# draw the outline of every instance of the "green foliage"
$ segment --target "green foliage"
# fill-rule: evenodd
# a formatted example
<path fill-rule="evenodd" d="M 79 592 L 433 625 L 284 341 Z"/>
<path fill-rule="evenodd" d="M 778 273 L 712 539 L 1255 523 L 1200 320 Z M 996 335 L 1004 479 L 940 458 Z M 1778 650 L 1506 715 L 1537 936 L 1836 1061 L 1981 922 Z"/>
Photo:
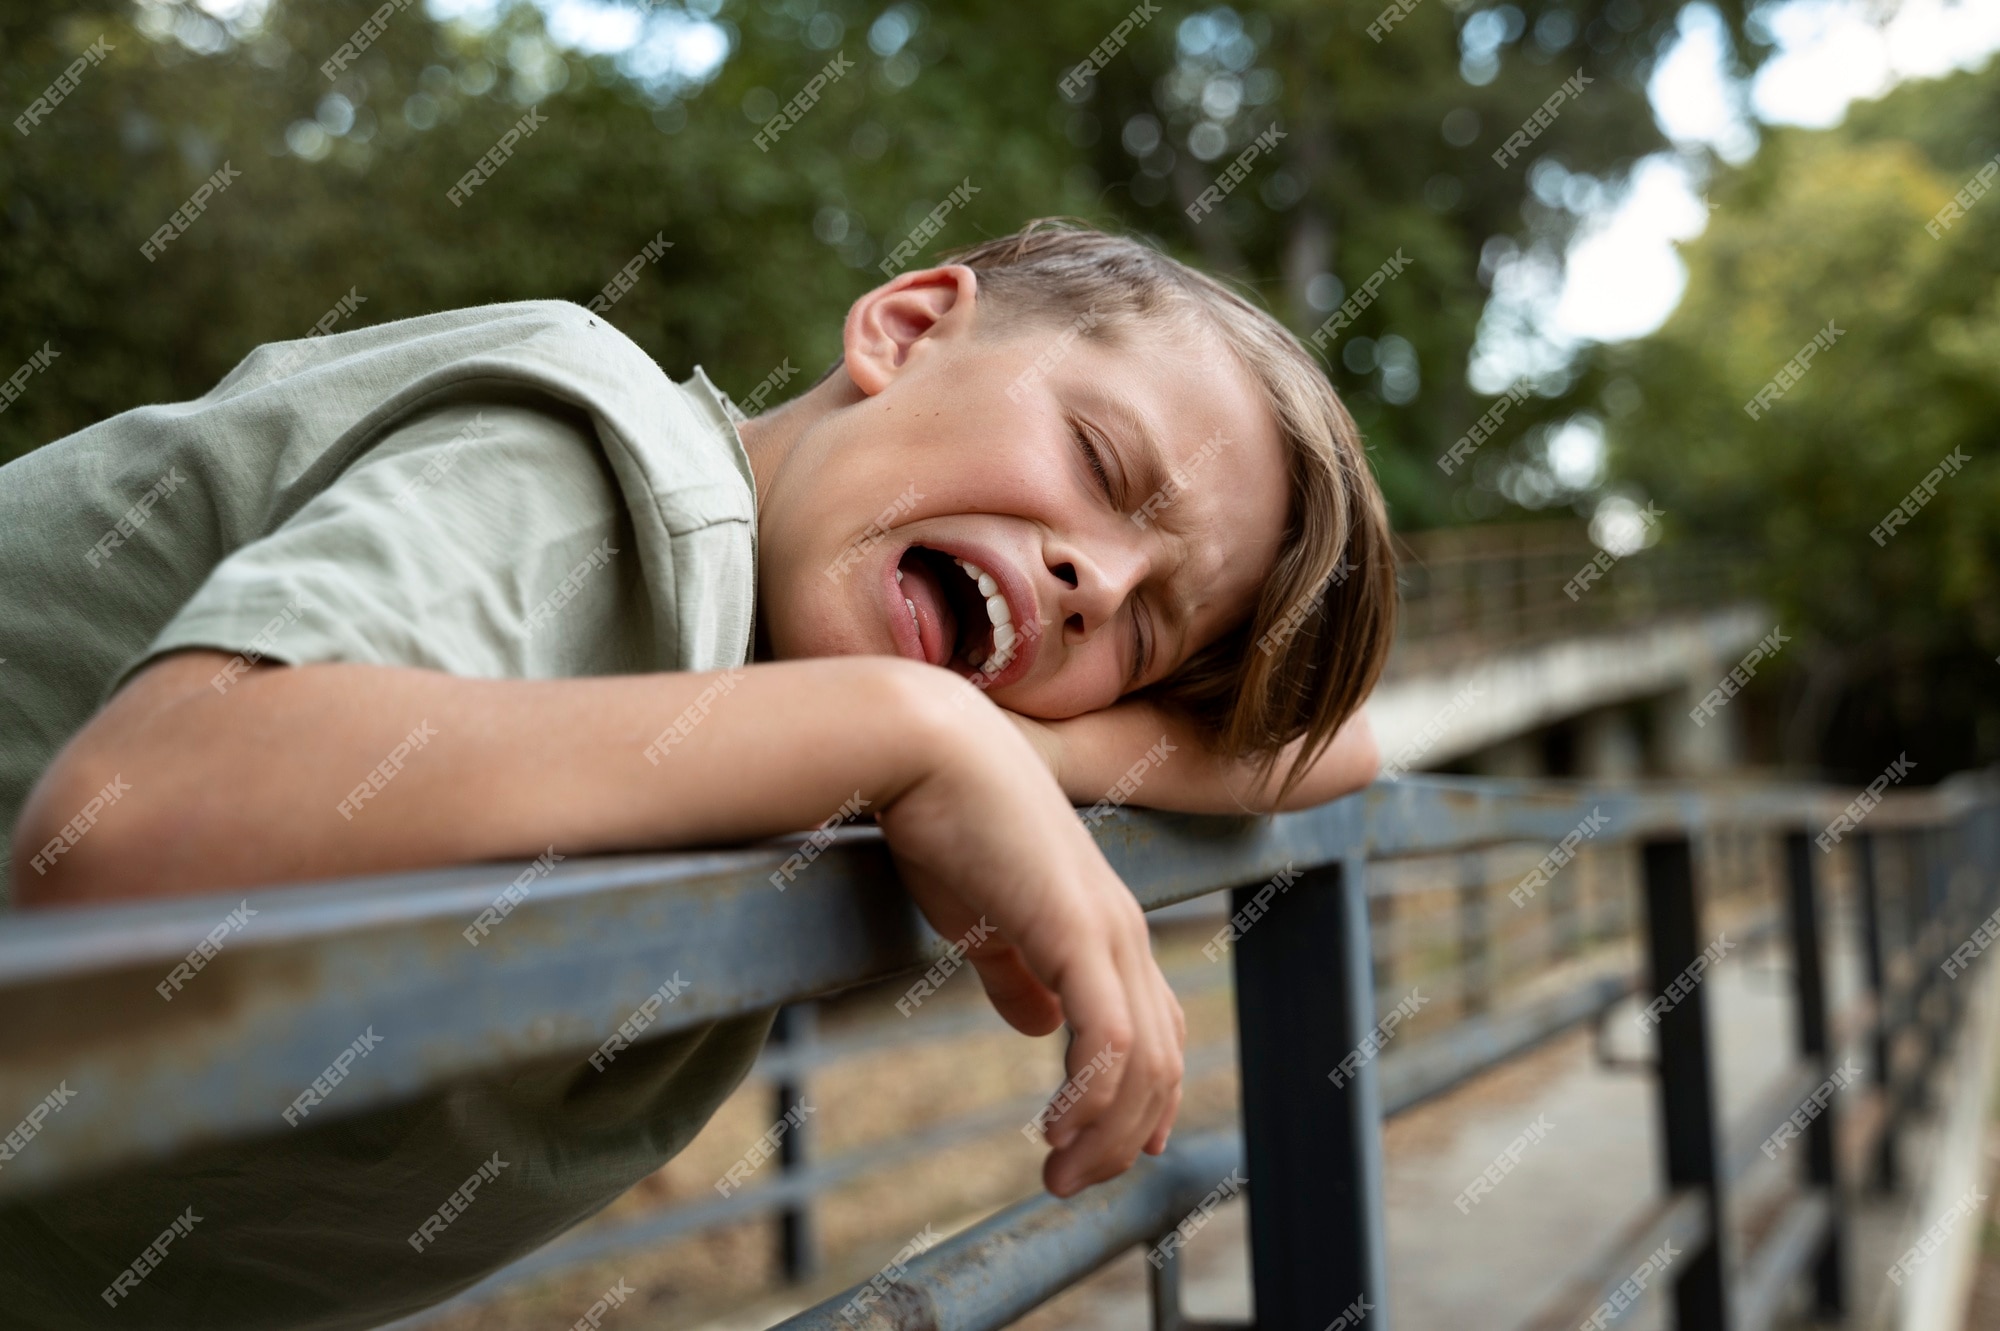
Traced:
<path fill-rule="evenodd" d="M 372 322 L 486 301 L 548 296 L 586 301 L 656 234 L 674 245 L 616 305 L 611 318 L 676 375 L 697 361 L 740 396 L 786 360 L 809 379 L 835 356 L 846 305 L 882 277 L 875 264 L 961 181 L 979 191 L 924 248 L 925 255 L 1057 213 L 1157 236 L 1171 251 L 1241 280 L 1303 335 L 1398 249 L 1414 263 L 1335 345 L 1331 374 L 1369 435 L 1400 522 L 1424 526 L 1448 512 L 1433 456 L 1483 411 L 1462 373 L 1485 296 L 1477 258 L 1491 235 L 1562 237 L 1574 219 L 1526 194 L 1527 167 L 1542 153 L 1609 180 L 1660 143 L 1642 88 L 1679 5 L 1665 0 L 1530 0 L 1488 11 L 1472 0 L 1426 0 L 1376 41 L 1373 1 L 1273 0 L 1232 10 L 1158 9 L 1071 99 L 1057 86 L 1133 9 L 1128 0 L 1023 7 L 991 1 L 884 9 L 852 0 L 726 0 L 716 16 L 732 37 L 729 56 L 705 88 L 631 78 L 613 60 L 554 49 L 533 6 L 501 3 L 494 27 L 434 22 L 419 5 L 393 13 L 366 54 L 331 83 L 318 68 L 377 6 L 276 1 L 257 23 L 232 32 L 184 2 L 151 0 L 81 11 L 17 7 L 0 21 L 0 102 L 21 109 L 100 34 L 115 48 L 37 128 L 0 149 L 0 369 L 9 372 L 47 341 L 61 356 L 0 419 L 0 460 L 133 405 L 202 393 L 258 342 L 301 335 L 351 289 L 366 300 L 354 321 Z M 753 144 L 759 116 L 790 98 L 839 51 L 854 65 L 768 153 Z M 1488 155 L 1580 65 L 1595 81 L 1520 158 L 1502 170 Z M 1287 136 L 1214 214 L 1192 223 L 1182 209 L 1271 123 Z M 548 120 L 459 208 L 445 193 L 532 103 Z M 139 247 L 225 160 L 241 175 L 155 263 Z M 1498 41 L 1477 85 L 1461 73 L 1461 28 L 1474 21 Z M 1200 161 L 1188 137 L 1220 133 Z M 648 12 L 687 22 L 687 11 L 663 3 Z"/>
<path fill-rule="evenodd" d="M 1754 554 L 1756 581 L 1807 640 L 1801 658 L 1829 700 L 1807 723 L 1827 732 L 1840 710 L 1888 683 L 1932 694 L 1944 661 L 1975 657 L 1989 672 L 2000 647 L 2000 204 L 1989 197 L 1933 236 L 1928 224 L 2000 145 L 2000 62 L 1981 72 L 1907 87 L 1857 111 L 1836 131 L 1779 131 L 1752 163 L 1719 184 L 1709 230 L 1686 251 L 1691 275 L 1684 302 L 1657 336 L 1600 354 L 1599 374 L 1637 387 L 1611 429 L 1616 470 L 1643 483 L 1687 537 L 1740 544 Z M 1758 419 L 1745 406 L 1830 319 L 1842 334 Z M 2000 755 L 2000 715 L 1971 704 L 1958 718 L 1963 761 Z M 1933 478 L 1935 492 L 1906 524 L 1879 541 L 1870 533 L 1956 450 L 1967 465 Z M 1910 718 L 1936 705 L 1921 698 L 1901 710 Z"/>

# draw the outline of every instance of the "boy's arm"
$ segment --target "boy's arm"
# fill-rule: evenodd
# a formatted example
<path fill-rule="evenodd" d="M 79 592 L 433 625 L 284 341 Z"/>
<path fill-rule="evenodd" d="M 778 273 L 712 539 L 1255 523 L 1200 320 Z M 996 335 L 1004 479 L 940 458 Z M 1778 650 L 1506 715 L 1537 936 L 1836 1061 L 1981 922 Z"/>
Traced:
<path fill-rule="evenodd" d="M 224 695 L 209 685 L 226 654 L 194 650 L 165 657 L 138 673 L 60 753 L 33 790 L 15 829 L 13 879 L 23 903 L 44 905 L 176 894 L 463 862 L 532 857 L 552 843 L 564 854 L 735 843 L 817 825 L 852 800 L 876 815 L 915 901 L 947 938 L 984 915 L 997 930 L 971 958 L 1002 1016 L 1033 1035 L 1070 1023 L 1070 1075 L 1110 1049 L 1114 1059 L 1050 1128 L 1045 1183 L 1062 1196 L 1123 1171 L 1142 1149 L 1161 1150 L 1179 1100 L 1184 1019 L 1150 952 L 1144 917 L 1026 741 L 998 709 L 951 673 L 887 657 L 849 657 L 748 666 L 740 671 L 553 680 L 475 679 L 411 668 L 353 664 L 256 667 Z M 33 862 L 83 805 L 113 779 L 124 791 L 77 843 L 37 868 Z M 680 718 L 699 718 L 682 741 L 650 763 L 644 751 Z"/>
<path fill-rule="evenodd" d="M 1127 700 L 1098 711 L 1059 721 L 1043 721 L 1008 713 L 1030 739 L 1070 799 L 1081 806 L 1116 797 L 1116 787 L 1130 774 L 1137 782 L 1124 803 L 1191 813 L 1266 813 L 1308 808 L 1362 789 L 1375 779 L 1379 768 L 1379 751 L 1365 711 L 1358 711 L 1343 724 L 1298 785 L 1280 803 L 1275 797 L 1304 741 L 1287 746 L 1268 778 L 1260 780 L 1253 764 L 1223 760 L 1209 752 L 1193 725 L 1176 711 L 1142 700 Z"/>

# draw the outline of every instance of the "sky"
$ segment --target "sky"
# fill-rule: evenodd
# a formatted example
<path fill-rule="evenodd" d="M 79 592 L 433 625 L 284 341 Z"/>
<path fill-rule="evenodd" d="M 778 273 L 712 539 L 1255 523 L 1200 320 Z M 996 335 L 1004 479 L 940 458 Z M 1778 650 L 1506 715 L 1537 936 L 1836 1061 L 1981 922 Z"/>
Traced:
<path fill-rule="evenodd" d="M 1866 0 L 1794 0 L 1775 9 L 1766 23 L 1779 48 L 1743 93 L 1721 72 L 1721 20 L 1705 4 L 1683 11 L 1680 40 L 1659 64 L 1648 90 L 1659 125 L 1676 144 L 1711 146 L 1725 161 L 1740 162 L 1755 152 L 1759 122 L 1824 128 L 1838 123 L 1851 101 L 1877 97 L 1898 82 L 1980 66 L 2000 45 L 2000 0 L 1908 0 L 1885 28 L 1870 20 Z M 1675 155 L 1661 154 L 1639 164 L 1627 199 L 1585 229 L 1570 250 L 1561 288 L 1545 296 L 1544 331 L 1554 342 L 1619 341 L 1653 332 L 1674 308 L 1685 284 L 1685 271 L 1672 246 L 1701 233 L 1708 215 L 1695 178 Z"/>
<path fill-rule="evenodd" d="M 1724 73 L 1722 22 L 1714 8 L 1698 3 L 1682 11 L 1679 40 L 1661 59 L 1647 88 L 1657 122 L 1678 151 L 1652 155 L 1636 165 L 1623 196 L 1583 222 L 1561 265 L 1531 251 L 1499 266 L 1467 371 L 1474 389 L 1495 394 L 1526 377 L 1547 392 L 1560 392 L 1578 349 L 1591 342 L 1619 342 L 1652 333 L 1671 313 L 1686 287 L 1686 270 L 1674 246 L 1701 234 L 1710 212 L 1702 195 L 1705 147 L 1727 162 L 1742 163 L 1757 152 L 1760 125 L 1833 126 L 1853 101 L 1877 97 L 1900 82 L 1983 65 L 2000 46 L 2000 0 L 1906 0 L 1886 24 L 1871 18 L 1872 0 L 1789 0 L 1762 12 L 1777 51 L 1746 85 Z M 1606 475 L 1603 424 L 1585 412 L 1554 431 L 1547 443 L 1544 468 L 1514 468 L 1516 482 L 1535 481 L 1540 492 L 1528 495 L 1502 479 L 1502 492 L 1532 507 L 1596 491 Z M 1649 535 L 1629 497 L 1614 492 L 1597 500 L 1591 538 L 1615 554 L 1627 553 Z"/>

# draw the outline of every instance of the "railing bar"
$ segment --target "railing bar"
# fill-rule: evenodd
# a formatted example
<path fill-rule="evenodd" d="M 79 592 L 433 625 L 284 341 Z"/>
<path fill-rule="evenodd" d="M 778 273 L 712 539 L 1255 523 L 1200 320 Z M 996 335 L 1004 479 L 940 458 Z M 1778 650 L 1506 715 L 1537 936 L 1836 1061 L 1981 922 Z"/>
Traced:
<path fill-rule="evenodd" d="M 1367 1302 L 1356 1331 L 1380 1331 L 1387 1326 L 1378 1067 L 1362 1050 L 1375 1025 L 1371 947 L 1363 863 L 1357 854 L 1338 867 L 1309 872 L 1271 904 L 1266 918 L 1240 940 L 1234 953 L 1246 1166 L 1251 1188 L 1252 1286 L 1259 1322 L 1270 1329 L 1325 1325 L 1360 1297 Z M 1238 889 L 1232 900 L 1240 910 L 1250 898 L 1249 889 Z"/>
<path fill-rule="evenodd" d="M 1816 1066 L 1802 1062 L 1793 1064 L 1781 1075 L 1782 1079 L 1725 1129 L 1725 1140 L 1731 1143 L 1724 1170 L 1726 1179 L 1732 1182 L 1740 1180 L 1752 1170 L 1761 1158 L 1768 1158 L 1762 1147 L 1780 1125 L 1789 1118 L 1824 1080 L 1824 1075 Z M 1780 1153 L 1790 1159 L 1790 1153 L 1787 1149 Z"/>
<path fill-rule="evenodd" d="M 779 1266 L 786 1280 L 796 1283 L 816 1274 L 821 1259 L 817 1220 L 811 1194 L 783 1208 L 777 1218 L 777 1253 Z M 818 1006 L 812 1003 L 789 1005 L 777 1011 L 769 1041 L 778 1047 L 803 1052 L 810 1051 L 816 1042 Z M 809 1119 L 799 1122 L 780 1140 L 778 1165 L 786 1176 L 797 1176 L 808 1169 L 815 1153 L 816 1126 Z M 773 1117 L 783 1119 L 792 1106 L 806 1100 L 809 1088 L 797 1070 L 771 1082 Z"/>
<path fill-rule="evenodd" d="M 1645 830 L 1682 825 L 1681 820 L 1777 824 L 1819 812 L 1836 812 L 1840 793 L 1800 786 L 1722 796 L 1682 790 L 1603 789 L 1453 778 L 1405 777 L 1314 810 L 1265 819 L 1229 819 L 1123 810 L 1098 829 L 1098 839 L 1115 862 L 1151 870 L 1146 879 L 1170 878 L 1156 871 L 1192 845 L 1229 845 L 1243 866 L 1238 874 L 1218 874 L 1202 887 L 1135 885 L 1153 908 L 1266 877 L 1284 862 L 1263 866 L 1273 850 L 1319 848 L 1321 865 L 1341 859 L 1348 830 L 1360 830 L 1364 803 L 1371 821 L 1393 824 L 1369 837 L 1369 859 L 1390 859 L 1558 838 L 1597 803 L 1614 809 L 1615 841 L 1632 840 Z M 53 977 L 182 959 L 243 896 L 258 897 L 259 920 L 231 942 L 251 939 L 268 946 L 426 923 L 467 924 L 517 876 L 516 864 L 467 866 L 77 910 L 15 913 L 0 937 L 0 987 Z M 559 867 L 533 884 L 534 898 L 544 902 L 638 889 L 702 889 L 751 883 L 761 885 L 798 842 L 787 837 L 769 845 L 737 850 L 601 857 Z M 1913 825 L 1952 816 L 1967 800 L 1893 794 L 1871 813 L 1871 826 L 1892 827 L 1906 805 Z M 877 848 L 873 829 L 849 829 L 812 869 L 815 874 L 850 854 Z M 1304 839 L 1287 834 L 1310 827 L 1335 835 Z M 1159 844 L 1159 856 L 1133 854 L 1150 842 Z M 1269 844 L 1265 855 L 1244 857 L 1259 841 Z M 1617 814 L 1645 821 L 1628 829 Z"/>
<path fill-rule="evenodd" d="M 697 893 L 663 878 L 650 861 L 611 870 L 561 864 L 475 951 L 458 933 L 477 913 L 432 915 L 410 927 L 277 942 L 259 931 L 268 916 L 282 926 L 308 888 L 257 894 L 261 910 L 195 980 L 178 1008 L 156 1000 L 149 987 L 166 974 L 102 968 L 62 979 L 0 975 L 0 1002 L 17 1017 L 0 1034 L 7 1055 L 31 1046 L 37 1057 L 0 1057 L 0 1106 L 23 1114 L 64 1075 L 87 1094 L 65 1112 L 64 1126 L 0 1176 L 0 1191 L 15 1191 L 77 1172 L 276 1124 L 276 1113 L 324 1066 L 322 1047 L 338 1049 L 385 1012 L 396 1012 L 399 1033 L 350 1075 L 329 1117 L 394 1101 L 461 1076 L 571 1049 L 581 1056 L 681 964 L 693 987 L 660 1013 L 649 1033 L 666 1034 L 737 1012 L 903 973 L 941 955 L 945 944 L 926 928 L 893 880 L 879 840 L 856 835 L 811 866 L 817 880 L 782 898 L 766 884 L 707 880 Z M 1177 857 L 1195 820 L 1148 819 L 1119 826 L 1109 846 L 1128 873 Z M 155 1017 L 79 1031 L 77 984 L 112 983 Z M 118 911 L 56 913 L 20 921 L 0 942 L 10 948 L 79 927 L 104 931 Z M 778 939 L 720 976 L 711 965 L 747 937 Z M 198 1000 L 219 991 L 230 995 L 229 1024 L 217 1023 Z M 1449 783 L 1425 782 L 1431 803 L 1446 803 Z M 1133 849 L 1148 831 L 1159 832 L 1142 855 Z M 625 883 L 610 893 L 575 886 Z M 1151 878 L 1130 876 L 1143 897 Z M 1274 818 L 1264 828 L 1300 825 Z M 588 970 L 567 962 L 588 955 Z"/>
<path fill-rule="evenodd" d="M 1466 1018 L 1420 1042 L 1384 1053 L 1380 1081 L 1384 1114 L 1395 1115 L 1436 1096 L 1588 1020 L 1636 990 L 1638 982 L 1628 966 L 1615 972 L 1594 976 L 1562 992 L 1513 1009 Z"/>
<path fill-rule="evenodd" d="M 654 1245 L 700 1230 L 761 1217 L 813 1198 L 886 1164 L 902 1163 L 997 1133 L 1004 1128 L 1024 1124 L 1048 1101 L 1047 1092 L 1032 1092 L 817 1162 L 799 1171 L 729 1197 L 678 1205 L 564 1236 L 492 1274 L 448 1302 L 393 1324 L 397 1331 L 405 1331 L 487 1299 L 504 1287 L 615 1253 Z M 1184 1054 L 1184 1078 L 1189 1083 L 1235 1061 L 1233 1041 L 1221 1040 L 1198 1046 Z"/>
<path fill-rule="evenodd" d="M 1744 1273 L 1732 1290 L 1737 1331 L 1762 1331 L 1771 1326 L 1783 1307 L 1788 1288 L 1816 1258 L 1834 1216 L 1834 1206 L 1826 1192 L 1812 1191 L 1794 1199 L 1760 1246 L 1749 1256 Z"/>
<path fill-rule="evenodd" d="M 1066 1202 L 1045 1194 L 1021 1202 L 911 1260 L 891 1296 L 869 1303 L 857 1318 L 842 1311 L 869 1286 L 857 1285 L 776 1326 L 771 1331 L 997 1331 L 1125 1251 L 1173 1226 L 1242 1165 L 1241 1143 L 1233 1133 L 1215 1133 L 1178 1143 L 1157 1159 L 1144 1157 L 1127 1173 Z"/>
<path fill-rule="evenodd" d="M 1686 1255 L 1672 1270 L 1674 1312 L 1669 1323 L 1679 1331 L 1732 1331 L 1728 1294 L 1732 1268 L 1718 1122 L 1704 987 L 1697 982 L 1659 1016 L 1656 1027 L 1658 1059 L 1656 1080 L 1667 1186 L 1702 1190 L 1710 1240 Z M 1707 947 L 1687 834 L 1647 842 L 1642 849 L 1649 961 L 1646 993 L 1663 997 Z"/>
<path fill-rule="evenodd" d="M 1817 880 L 1815 856 L 1806 831 L 1791 831 L 1784 838 L 1789 926 L 1792 937 L 1798 1053 L 1815 1064 L 1819 1079 L 1812 1094 L 1834 1086 L 1836 1046 L 1830 1041 L 1821 894 Z M 1845 1227 L 1838 1206 L 1830 1206 L 1818 1241 L 1813 1274 L 1815 1312 L 1824 1320 L 1838 1319 L 1846 1310 Z M 1837 1169 L 1839 1104 L 1830 1096 L 1807 1126 L 1800 1162 L 1805 1185 L 1834 1202 L 1841 1194 Z"/>
<path fill-rule="evenodd" d="M 1865 977 L 1874 1005 L 1870 1026 L 1871 1076 L 1879 1108 L 1878 1128 L 1867 1170 L 1868 1185 L 1882 1193 L 1896 1188 L 1900 1171 L 1897 1119 L 1894 1102 L 1893 1069 L 1896 1029 L 1899 1018 L 1902 985 L 1892 978 L 1900 969 L 1900 956 L 1893 953 L 1887 940 L 1874 832 L 1862 831 L 1853 842 Z"/>
<path fill-rule="evenodd" d="M 274 946 L 433 923 L 468 926 L 519 874 L 519 861 L 418 871 L 56 911 L 13 912 L 0 935 L 0 988 L 50 978 L 182 960 L 241 899 L 254 898 L 257 922 L 228 941 Z M 759 880 L 782 863 L 793 842 L 773 846 L 724 851 L 596 857 L 553 870 L 533 883 L 533 896 L 541 902 L 598 896 L 635 888 L 703 890 L 718 884 Z M 849 831 L 839 834 L 848 841 L 869 839 L 872 833 Z"/>
<path fill-rule="evenodd" d="M 1520 1331 L 1567 1331 L 1586 1323 L 1626 1280 L 1631 1278 L 1666 1243 L 1686 1252 L 1695 1250 L 1709 1241 L 1706 1205 L 1700 1190 L 1684 1189 L 1653 1200 L 1627 1223 L 1618 1241 L 1584 1271 L 1574 1276 L 1557 1295 L 1546 1301 L 1539 1312 L 1521 1326 Z"/>

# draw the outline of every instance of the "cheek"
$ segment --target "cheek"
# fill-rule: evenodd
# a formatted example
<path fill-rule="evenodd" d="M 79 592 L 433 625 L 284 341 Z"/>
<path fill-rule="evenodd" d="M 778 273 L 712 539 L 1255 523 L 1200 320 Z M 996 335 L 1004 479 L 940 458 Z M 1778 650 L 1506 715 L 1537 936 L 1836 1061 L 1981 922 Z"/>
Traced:
<path fill-rule="evenodd" d="M 1009 689 L 1006 697 L 995 697 L 1004 706 L 1035 718 L 1054 720 L 1076 716 L 1108 707 L 1119 699 L 1124 682 L 1114 645 L 1102 634 L 1090 642 L 1067 650 L 1061 665 L 1053 675 L 1029 685 Z"/>

